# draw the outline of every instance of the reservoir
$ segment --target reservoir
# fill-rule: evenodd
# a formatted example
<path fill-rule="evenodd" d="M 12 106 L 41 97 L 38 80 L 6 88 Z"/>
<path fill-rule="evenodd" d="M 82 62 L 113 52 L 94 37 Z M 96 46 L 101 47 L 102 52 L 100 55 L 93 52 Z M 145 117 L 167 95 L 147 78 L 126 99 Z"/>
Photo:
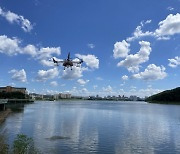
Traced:
<path fill-rule="evenodd" d="M 66 154 L 86 153 L 112 154 L 149 153 L 180 153 L 180 106 L 176 105 L 171 105 L 151 104 L 144 102 L 102 101 L 55 101 L 49 102 L 40 101 L 26 105 L 19 110 L 10 114 L 6 120 L 6 121 L 0 124 L 0 134 L 5 134 L 7 141 L 11 146 L 16 135 L 22 133 L 33 138 L 36 147 L 44 154 L 57 154 L 61 153 Z"/>

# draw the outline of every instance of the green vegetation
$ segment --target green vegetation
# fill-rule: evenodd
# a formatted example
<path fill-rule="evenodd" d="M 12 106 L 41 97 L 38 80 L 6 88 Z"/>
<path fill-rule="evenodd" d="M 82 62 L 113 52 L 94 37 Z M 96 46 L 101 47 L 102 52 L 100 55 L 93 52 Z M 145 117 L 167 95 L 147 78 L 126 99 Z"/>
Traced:
<path fill-rule="evenodd" d="M 158 102 L 156 103 L 171 104 L 180 104 L 180 87 L 170 90 L 167 90 L 152 96 L 148 97 L 145 101 L 147 101 L 153 103 Z"/>
<path fill-rule="evenodd" d="M 0 99 L 25 99 L 25 94 L 24 94 L 20 92 L 0 92 Z"/>
<path fill-rule="evenodd" d="M 34 147 L 34 143 L 32 138 L 30 138 L 23 134 L 18 134 L 13 143 L 13 147 L 11 148 L 9 148 L 9 146 L 6 142 L 4 137 L 2 136 L 0 136 L 0 154 L 5 154 L 9 153 L 18 154 L 39 154 L 40 152 Z"/>
<path fill-rule="evenodd" d="M 0 135 L 0 154 L 7 154 L 8 152 L 9 146 L 10 145 L 6 144 L 6 140 L 4 136 Z"/>

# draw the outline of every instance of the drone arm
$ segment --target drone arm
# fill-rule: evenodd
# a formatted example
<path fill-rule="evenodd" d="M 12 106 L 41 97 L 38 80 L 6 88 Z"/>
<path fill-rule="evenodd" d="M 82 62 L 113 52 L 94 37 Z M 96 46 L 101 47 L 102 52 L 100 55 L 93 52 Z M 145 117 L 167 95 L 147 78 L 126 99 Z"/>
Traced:
<path fill-rule="evenodd" d="M 63 63 L 65 61 L 61 60 L 57 60 L 57 63 Z"/>

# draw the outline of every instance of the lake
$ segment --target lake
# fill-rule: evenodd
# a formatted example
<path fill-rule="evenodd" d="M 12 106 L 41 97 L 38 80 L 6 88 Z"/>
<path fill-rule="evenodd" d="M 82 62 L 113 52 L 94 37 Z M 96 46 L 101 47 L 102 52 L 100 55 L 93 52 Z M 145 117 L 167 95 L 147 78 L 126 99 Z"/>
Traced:
<path fill-rule="evenodd" d="M 130 102 L 108 101 L 69 101 L 45 102 L 36 102 L 32 104 L 25 105 L 22 109 L 9 115 L 5 122 L 0 125 L 0 133 L 7 136 L 9 144 L 13 144 L 12 143 L 17 134 L 21 133 L 25 134 L 34 139 L 35 145 L 42 153 L 57 154 L 61 153 L 65 154 L 78 153 L 94 153 L 111 154 L 118 153 L 116 154 L 143 153 L 180 153 L 180 106 L 176 105 L 171 105 L 151 104 L 144 102 Z"/>

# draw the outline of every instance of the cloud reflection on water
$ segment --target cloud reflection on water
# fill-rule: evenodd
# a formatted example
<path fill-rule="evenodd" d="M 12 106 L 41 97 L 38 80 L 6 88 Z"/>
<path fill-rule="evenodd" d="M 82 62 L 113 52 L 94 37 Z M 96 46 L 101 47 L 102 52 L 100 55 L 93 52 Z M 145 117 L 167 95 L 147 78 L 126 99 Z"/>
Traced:
<path fill-rule="evenodd" d="M 179 112 L 180 106 L 160 105 L 137 103 L 127 103 L 92 102 L 39 102 L 37 103 L 26 106 L 23 113 L 19 113 L 9 117 L 5 122 L 4 125 L 10 135 L 14 136 L 18 133 L 24 133 L 34 138 L 35 144 L 39 147 L 42 152 L 51 153 L 88 153 L 92 152 L 97 153 L 148 153 L 168 152 L 175 153 L 180 152 L 180 135 L 178 132 L 180 125 L 180 114 Z M 69 137 L 71 139 L 63 139 L 51 141 L 45 139 L 53 136 Z M 0 132 L 2 132 L 2 127 L 0 127 Z"/>

